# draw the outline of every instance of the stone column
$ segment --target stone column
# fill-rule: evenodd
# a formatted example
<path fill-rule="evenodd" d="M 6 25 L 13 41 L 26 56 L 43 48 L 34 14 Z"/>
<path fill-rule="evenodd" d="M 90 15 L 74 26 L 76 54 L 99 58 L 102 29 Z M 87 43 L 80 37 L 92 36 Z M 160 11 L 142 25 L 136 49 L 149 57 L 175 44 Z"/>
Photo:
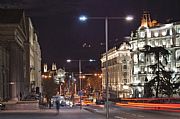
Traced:
<path fill-rule="evenodd" d="M 17 95 L 16 87 L 18 75 L 18 68 L 17 64 L 18 66 L 17 62 L 18 58 L 17 57 L 17 47 L 15 43 L 11 43 L 10 46 L 10 83 L 9 81 L 10 87 L 10 100 L 15 101 L 17 101 L 18 100 Z"/>

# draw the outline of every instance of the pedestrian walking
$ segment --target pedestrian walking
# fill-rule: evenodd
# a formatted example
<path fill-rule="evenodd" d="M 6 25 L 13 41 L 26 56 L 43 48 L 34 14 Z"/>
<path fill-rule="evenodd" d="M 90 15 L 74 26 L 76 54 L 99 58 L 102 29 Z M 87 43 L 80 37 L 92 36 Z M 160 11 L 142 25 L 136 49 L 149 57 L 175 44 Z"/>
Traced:
<path fill-rule="evenodd" d="M 60 101 L 57 99 L 55 103 L 56 103 L 56 106 L 57 114 L 59 114 L 60 105 Z"/>

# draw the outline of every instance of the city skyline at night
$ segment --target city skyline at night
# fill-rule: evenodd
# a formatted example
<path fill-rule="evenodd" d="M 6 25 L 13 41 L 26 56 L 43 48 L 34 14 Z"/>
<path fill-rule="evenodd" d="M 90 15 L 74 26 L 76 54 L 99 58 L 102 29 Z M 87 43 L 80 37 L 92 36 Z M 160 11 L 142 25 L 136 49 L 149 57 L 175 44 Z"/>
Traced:
<path fill-rule="evenodd" d="M 31 17 L 34 24 L 34 26 L 37 31 L 42 52 L 42 62 L 50 65 L 54 62 L 60 67 L 66 67 L 66 59 L 70 58 L 73 59 L 86 59 L 93 58 L 99 60 L 101 56 L 105 51 L 104 21 L 98 20 L 90 20 L 85 23 L 78 22 L 78 17 L 83 14 L 92 17 L 105 17 L 103 16 L 123 17 L 127 15 L 133 15 L 135 19 L 130 23 L 123 21 L 113 20 L 109 21 L 109 49 L 120 43 L 127 38 L 124 37 L 130 36 L 131 32 L 139 27 L 143 11 L 149 11 L 151 18 L 156 20 L 160 23 L 167 23 L 170 21 L 179 21 L 180 19 L 178 15 L 180 10 L 178 6 L 179 0 L 173 0 L 171 3 L 167 0 L 154 1 L 140 0 L 137 2 L 132 0 L 122 1 L 117 0 L 107 1 L 109 0 L 87 1 L 78 0 L 76 1 L 71 0 L 69 1 L 63 1 L 55 0 L 51 1 L 33 0 L 30 1 L 26 0 L 1 0 L 0 4 L 2 8 L 20 8 L 25 9 L 27 15 Z"/>

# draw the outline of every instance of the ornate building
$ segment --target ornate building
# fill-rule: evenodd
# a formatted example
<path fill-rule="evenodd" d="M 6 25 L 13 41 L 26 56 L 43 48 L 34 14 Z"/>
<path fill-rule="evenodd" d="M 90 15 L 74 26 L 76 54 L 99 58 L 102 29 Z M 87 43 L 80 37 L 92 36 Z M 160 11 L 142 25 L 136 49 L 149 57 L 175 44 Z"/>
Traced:
<path fill-rule="evenodd" d="M 180 75 L 180 22 L 177 22 L 165 24 L 160 24 L 156 21 L 150 19 L 150 15 L 146 12 L 145 11 L 142 18 L 141 25 L 136 31 L 131 33 L 129 44 L 125 43 L 121 44 L 119 48 L 114 48 L 109 50 L 108 53 L 108 62 L 107 60 L 108 67 L 109 89 L 110 94 L 110 98 L 117 98 L 136 97 L 136 98 L 140 97 L 144 97 L 144 87 L 146 82 L 151 80 L 153 77 L 152 69 L 147 66 L 155 63 L 155 57 L 152 55 L 146 55 L 139 50 L 142 50 L 146 44 L 152 47 L 162 46 L 171 52 L 170 56 L 168 58 L 168 64 L 165 68 L 165 70 L 174 71 L 175 76 L 176 75 Z M 103 89 L 105 92 L 106 86 L 106 67 L 105 69 L 106 61 L 106 54 L 104 53 L 101 59 L 102 65 L 101 63 L 103 77 L 102 78 L 102 83 Z M 173 95 L 176 96 L 178 95 Z"/>
<path fill-rule="evenodd" d="M 127 43 L 123 42 L 120 46 L 119 48 L 115 47 L 114 48 L 109 50 L 108 53 L 108 61 L 106 62 L 106 54 L 103 54 L 101 59 L 102 65 L 101 63 L 102 71 L 102 89 L 105 90 L 106 88 L 106 76 L 105 78 L 106 70 L 106 63 L 109 63 L 108 64 L 108 73 L 110 94 L 110 98 L 124 98 L 131 97 L 131 91 L 129 85 L 132 81 L 131 80 L 132 69 L 131 71 L 132 64 L 131 59 L 130 45 Z"/>
<path fill-rule="evenodd" d="M 145 80 L 148 81 L 152 79 L 153 75 L 151 69 L 147 66 L 155 63 L 155 57 L 151 55 L 145 56 L 145 54 L 139 51 L 146 45 L 150 45 L 148 46 L 155 47 L 162 46 L 171 52 L 170 56 L 168 58 L 168 64 L 166 68 L 164 69 L 172 71 L 174 71 L 177 75 L 180 71 L 180 62 L 179 58 L 180 54 L 180 23 L 178 22 L 171 23 L 165 24 L 158 24 L 155 20 L 151 21 L 149 13 L 145 13 L 142 18 L 141 25 L 135 32 L 131 34 L 131 37 L 130 42 L 132 51 L 133 69 L 132 77 L 133 93 L 133 97 L 143 97 L 144 93 L 144 86 Z"/>
<path fill-rule="evenodd" d="M 34 37 L 35 38 L 34 32 L 31 28 L 30 30 L 28 26 L 29 22 L 25 15 L 24 11 L 20 9 L 0 9 L 0 100 L 18 100 L 22 98 L 30 93 L 30 73 L 32 69 L 35 70 L 34 75 L 39 75 L 33 80 L 41 80 L 40 73 L 41 67 L 39 67 L 41 58 L 40 50 L 39 46 L 37 42 L 37 36 L 35 41 Z M 31 47 L 30 42 L 30 32 L 32 32 L 33 36 L 31 36 L 33 40 L 33 42 L 36 41 L 35 45 L 31 46 L 36 48 L 32 53 L 29 47 Z M 36 53 L 37 56 L 32 57 L 35 58 L 35 57 L 39 60 L 31 59 L 30 60 L 30 55 Z M 38 63 L 31 67 L 30 67 L 31 62 Z"/>

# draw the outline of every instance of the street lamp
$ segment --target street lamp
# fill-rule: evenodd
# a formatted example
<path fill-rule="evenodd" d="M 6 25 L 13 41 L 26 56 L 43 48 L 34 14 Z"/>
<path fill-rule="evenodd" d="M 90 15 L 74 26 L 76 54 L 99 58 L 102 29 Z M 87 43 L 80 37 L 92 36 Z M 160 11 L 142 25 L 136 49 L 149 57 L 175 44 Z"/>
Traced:
<path fill-rule="evenodd" d="M 104 20 L 105 24 L 105 35 L 106 51 L 106 61 L 105 65 L 106 73 L 106 119 L 109 119 L 109 103 L 108 105 L 109 101 L 108 97 L 109 95 L 109 85 L 108 70 L 108 20 L 114 19 L 115 20 L 123 20 L 123 19 L 127 21 L 132 21 L 133 19 L 133 17 L 132 16 L 122 17 L 106 17 L 108 16 L 104 17 L 87 17 L 83 15 L 79 17 L 80 22 L 81 21 L 85 21 L 89 19 L 91 19 Z"/>
<path fill-rule="evenodd" d="M 80 60 L 75 60 L 67 59 L 66 61 L 69 63 L 73 61 L 78 62 L 79 66 L 79 82 L 80 86 L 79 84 L 79 89 L 80 103 L 80 109 L 82 109 L 82 103 L 81 99 L 82 93 L 82 84 L 81 77 L 82 79 L 81 74 L 82 74 L 81 69 L 82 69 L 81 66 L 81 62 L 83 61 L 87 61 L 91 62 L 96 61 L 92 59 L 86 60 L 82 60 L 78 59 Z"/>

